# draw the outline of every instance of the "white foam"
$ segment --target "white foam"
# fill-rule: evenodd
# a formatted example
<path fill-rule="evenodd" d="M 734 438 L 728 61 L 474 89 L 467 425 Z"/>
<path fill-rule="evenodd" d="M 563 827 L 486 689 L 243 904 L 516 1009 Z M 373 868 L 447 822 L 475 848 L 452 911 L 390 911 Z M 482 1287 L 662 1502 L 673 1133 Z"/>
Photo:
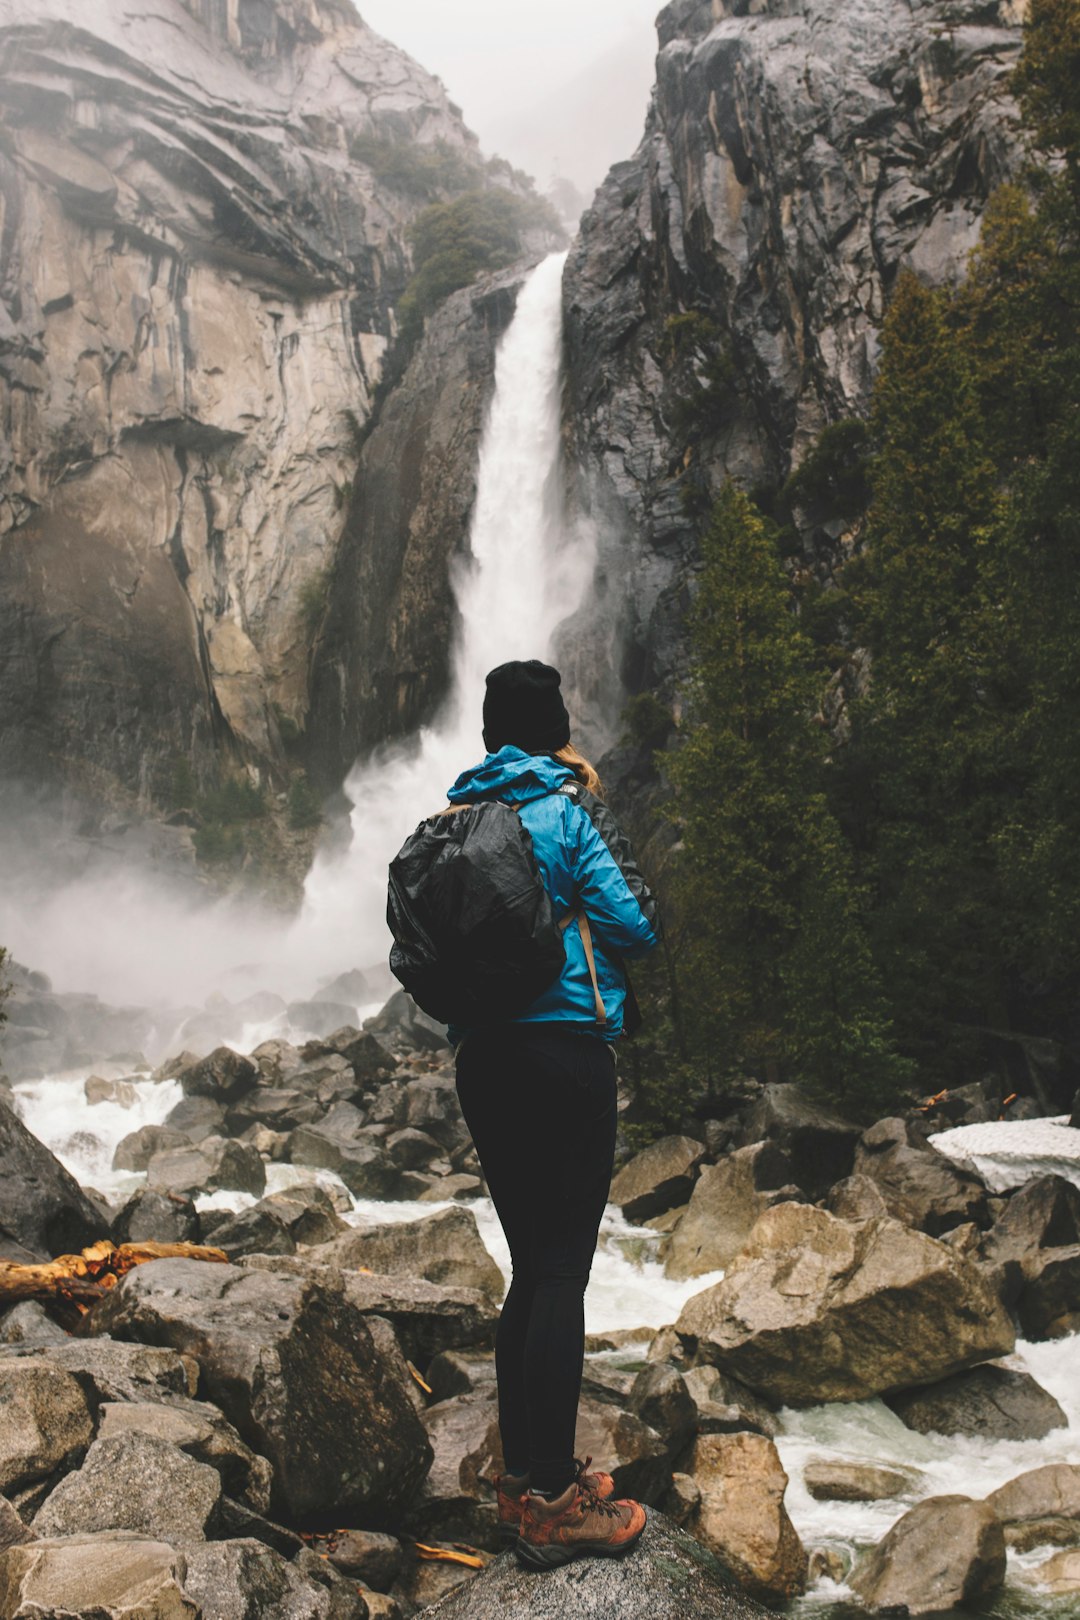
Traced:
<path fill-rule="evenodd" d="M 1051 1174 L 1060 1175 L 1080 1188 L 1080 1130 L 1070 1127 L 1066 1116 L 1028 1120 L 1005 1120 L 960 1126 L 937 1134 L 929 1139 L 933 1147 L 962 1167 L 981 1177 L 993 1192 L 1003 1192 L 1020 1186 L 1033 1177 Z"/>

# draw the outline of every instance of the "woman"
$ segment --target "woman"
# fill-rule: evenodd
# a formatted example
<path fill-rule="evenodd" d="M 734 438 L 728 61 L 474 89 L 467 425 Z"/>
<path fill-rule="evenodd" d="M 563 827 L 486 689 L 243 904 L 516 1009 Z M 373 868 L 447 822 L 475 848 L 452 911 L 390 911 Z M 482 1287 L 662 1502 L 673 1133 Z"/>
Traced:
<path fill-rule="evenodd" d="M 623 1028 L 627 983 L 619 957 L 645 953 L 657 943 L 655 903 L 613 818 L 600 799 L 595 770 L 570 745 L 570 728 L 557 670 L 533 660 L 503 664 L 488 675 L 483 712 L 486 759 L 460 776 L 448 796 L 455 805 L 494 797 L 519 809 L 558 920 L 564 923 L 566 962 L 557 980 L 512 1023 L 449 1032 L 458 1052 L 456 1087 L 511 1254 L 513 1275 L 495 1338 L 499 1417 L 505 1471 L 498 1482 L 500 1531 L 527 1564 L 546 1569 L 586 1554 L 619 1556 L 637 1543 L 646 1518 L 638 1502 L 612 1500 L 613 1481 L 575 1461 L 573 1447 L 584 1352 L 583 1299 L 612 1172 L 616 1124 L 615 1042 Z"/>

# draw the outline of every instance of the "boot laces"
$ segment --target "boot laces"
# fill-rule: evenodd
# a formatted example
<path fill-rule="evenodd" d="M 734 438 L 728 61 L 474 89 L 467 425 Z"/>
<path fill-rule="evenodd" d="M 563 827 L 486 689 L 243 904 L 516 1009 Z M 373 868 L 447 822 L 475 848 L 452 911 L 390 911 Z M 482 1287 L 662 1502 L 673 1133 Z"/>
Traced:
<path fill-rule="evenodd" d="M 616 1502 L 602 1497 L 591 1487 L 585 1486 L 579 1477 L 578 1485 L 579 1495 L 578 1501 L 579 1511 L 582 1518 L 586 1517 L 590 1512 L 596 1512 L 606 1516 L 620 1517 L 621 1511 L 619 1506 Z"/>

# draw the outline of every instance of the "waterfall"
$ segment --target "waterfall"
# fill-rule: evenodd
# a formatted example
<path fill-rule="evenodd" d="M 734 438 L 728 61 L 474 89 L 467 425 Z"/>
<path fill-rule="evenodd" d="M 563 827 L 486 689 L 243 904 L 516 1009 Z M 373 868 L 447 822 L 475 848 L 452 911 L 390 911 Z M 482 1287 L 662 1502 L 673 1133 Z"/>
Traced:
<path fill-rule="evenodd" d="M 453 651 L 450 690 L 438 717 L 405 745 L 394 746 L 353 771 L 345 786 L 352 804 L 351 842 L 345 854 L 327 854 L 316 860 L 306 883 L 304 906 L 295 931 L 304 956 L 331 971 L 384 959 L 389 939 L 384 920 L 387 863 L 415 824 L 445 803 L 446 790 L 461 770 L 482 758 L 481 713 L 485 675 L 493 666 L 512 658 L 549 657 L 553 631 L 580 606 L 593 567 L 592 547 L 580 528 L 570 532 L 563 516 L 559 470 L 560 434 L 561 280 L 565 253 L 544 259 L 521 289 L 514 318 L 497 349 L 493 402 L 481 441 L 476 502 L 469 538 L 469 555 L 452 577 L 460 622 Z"/>

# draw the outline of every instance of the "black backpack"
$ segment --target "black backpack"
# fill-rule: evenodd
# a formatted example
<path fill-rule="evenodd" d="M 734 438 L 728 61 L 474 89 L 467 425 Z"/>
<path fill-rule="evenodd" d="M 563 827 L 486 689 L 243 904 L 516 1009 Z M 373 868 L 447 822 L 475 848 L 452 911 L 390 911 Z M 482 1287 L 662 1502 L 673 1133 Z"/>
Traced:
<path fill-rule="evenodd" d="M 387 920 L 395 941 L 390 954 L 390 969 L 423 1010 L 439 1021 L 469 1027 L 505 1022 L 519 1015 L 557 978 L 565 963 L 562 929 L 577 915 L 584 935 L 588 926 L 581 912 L 557 922 L 538 867 L 530 836 L 515 809 L 493 799 L 453 807 L 425 819 L 407 840 L 389 867 Z M 598 1019 L 603 1006 L 597 991 Z"/>

